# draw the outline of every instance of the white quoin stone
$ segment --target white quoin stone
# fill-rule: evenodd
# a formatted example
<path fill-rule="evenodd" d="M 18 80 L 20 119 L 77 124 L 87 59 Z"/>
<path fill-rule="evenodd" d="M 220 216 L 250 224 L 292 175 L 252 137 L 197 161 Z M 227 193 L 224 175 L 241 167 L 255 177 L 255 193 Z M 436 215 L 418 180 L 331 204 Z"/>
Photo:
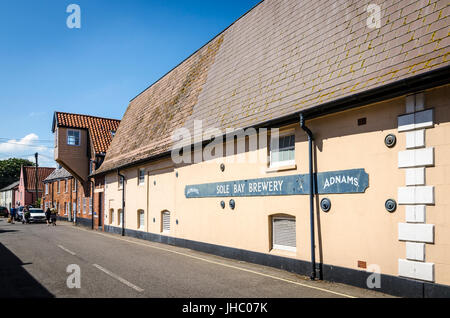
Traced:
<path fill-rule="evenodd" d="M 423 168 L 410 168 L 405 170 L 406 184 L 407 186 L 418 185 L 425 185 L 425 168 L 421 167 Z"/>
<path fill-rule="evenodd" d="M 425 260 L 425 243 L 406 242 L 406 258 L 409 260 L 421 261 L 424 262 Z"/>
<path fill-rule="evenodd" d="M 406 222 L 411 223 L 425 223 L 426 221 L 426 206 L 424 205 L 409 205 L 405 207 L 406 213 Z"/>
<path fill-rule="evenodd" d="M 419 167 L 426 166 L 434 166 L 434 148 L 432 147 L 430 148 L 420 149 L 408 150 L 399 152 L 398 157 L 398 167 L 401 168 Z"/>
<path fill-rule="evenodd" d="M 430 224 L 420 224 L 402 223 L 398 223 L 398 232 L 399 240 L 402 241 L 420 242 L 427 243 L 434 243 L 434 225 Z"/>
<path fill-rule="evenodd" d="M 434 186 L 414 186 L 412 187 L 402 187 L 398 188 L 398 202 L 400 205 L 419 204 L 425 205 L 430 204 L 435 204 L 434 195 Z"/>
<path fill-rule="evenodd" d="M 398 268 L 399 276 L 410 278 L 417 279 L 425 281 L 434 282 L 434 263 L 426 263 L 399 259 L 399 266 Z"/>
<path fill-rule="evenodd" d="M 432 108 L 425 110 L 400 116 L 398 118 L 398 131 L 401 132 L 408 131 L 425 128 L 429 128 L 433 127 L 434 123 L 433 119 L 434 113 Z"/>
<path fill-rule="evenodd" d="M 425 147 L 425 130 L 423 129 L 421 130 L 411 131 L 406 133 L 406 148 L 409 149 L 420 148 Z"/>

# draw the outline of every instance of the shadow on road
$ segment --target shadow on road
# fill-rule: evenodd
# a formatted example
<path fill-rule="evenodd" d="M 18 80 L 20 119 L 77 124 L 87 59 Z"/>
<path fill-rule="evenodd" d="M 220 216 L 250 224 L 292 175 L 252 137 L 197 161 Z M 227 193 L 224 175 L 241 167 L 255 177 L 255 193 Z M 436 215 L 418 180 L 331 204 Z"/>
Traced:
<path fill-rule="evenodd" d="M 22 266 L 28 264 L 25 264 L 8 249 L 4 245 L 0 243 L 0 298 L 50 298 L 55 297 L 51 293 L 27 272 Z"/>

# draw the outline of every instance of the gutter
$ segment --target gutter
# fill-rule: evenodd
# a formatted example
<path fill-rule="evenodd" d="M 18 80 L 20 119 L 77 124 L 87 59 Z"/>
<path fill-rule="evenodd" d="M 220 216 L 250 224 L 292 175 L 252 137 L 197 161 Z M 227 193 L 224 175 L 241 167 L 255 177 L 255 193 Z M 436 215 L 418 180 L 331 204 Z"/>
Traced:
<path fill-rule="evenodd" d="M 315 106 L 310 107 L 301 111 L 285 116 L 256 125 L 246 127 L 242 129 L 255 128 L 255 129 L 294 124 L 298 123 L 298 118 L 302 113 L 305 119 L 310 119 L 355 108 L 405 95 L 419 91 L 441 86 L 450 83 L 450 65 L 411 77 L 345 97 Z M 118 169 L 124 169 L 171 156 L 171 150 L 166 152 L 123 165 L 92 174 L 91 176 L 103 175 Z"/>
<path fill-rule="evenodd" d="M 310 187 L 309 191 L 310 203 L 310 231 L 311 253 L 311 273 L 310 277 L 312 281 L 316 279 L 316 272 L 315 249 L 315 238 L 314 205 L 315 185 L 314 178 L 313 155 L 313 145 L 314 137 L 310 129 L 306 125 L 304 116 L 302 112 L 300 115 L 300 127 L 305 131 L 308 136 L 309 152 L 309 181 Z"/>

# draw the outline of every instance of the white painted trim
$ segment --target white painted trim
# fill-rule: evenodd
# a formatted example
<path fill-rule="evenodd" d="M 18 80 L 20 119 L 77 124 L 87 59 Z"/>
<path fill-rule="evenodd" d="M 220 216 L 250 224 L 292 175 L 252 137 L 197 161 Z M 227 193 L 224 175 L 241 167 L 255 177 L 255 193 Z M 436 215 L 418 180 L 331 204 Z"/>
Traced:
<path fill-rule="evenodd" d="M 398 188 L 398 202 L 400 205 L 419 204 L 435 204 L 434 193 L 434 186 L 414 186 L 412 187 L 402 187 Z"/>
<path fill-rule="evenodd" d="M 400 241 L 408 241 L 417 242 L 430 243 L 434 243 L 434 225 L 430 224 L 420 224 L 402 223 L 398 223 L 398 236 Z"/>
<path fill-rule="evenodd" d="M 406 242 L 406 257 L 408 260 L 412 260 L 424 262 L 425 260 L 425 243 Z"/>
<path fill-rule="evenodd" d="M 427 166 L 434 166 L 434 147 L 429 147 L 431 148 L 418 149 L 402 151 L 398 153 L 398 168 L 407 168 Z"/>
<path fill-rule="evenodd" d="M 411 261 L 407 260 L 399 259 L 398 270 L 400 276 L 427 281 L 434 282 L 434 263 L 427 263 Z"/>
<path fill-rule="evenodd" d="M 410 168 L 405 170 L 405 174 L 406 184 L 407 186 L 420 185 L 425 185 L 425 169 L 426 168 L 423 167 L 419 168 Z"/>
<path fill-rule="evenodd" d="M 426 206 L 424 205 L 414 205 L 410 206 L 406 206 L 405 208 L 406 212 L 406 222 L 411 223 L 425 223 L 426 221 Z"/>
<path fill-rule="evenodd" d="M 406 148 L 408 149 L 421 148 L 425 147 L 425 129 L 421 129 L 423 130 L 419 130 L 411 131 L 406 133 Z"/>

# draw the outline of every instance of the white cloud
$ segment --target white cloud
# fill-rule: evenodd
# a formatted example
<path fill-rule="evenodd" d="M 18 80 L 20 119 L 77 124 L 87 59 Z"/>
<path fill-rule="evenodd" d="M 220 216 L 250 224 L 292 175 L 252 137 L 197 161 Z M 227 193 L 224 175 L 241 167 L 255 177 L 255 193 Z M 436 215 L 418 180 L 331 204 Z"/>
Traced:
<path fill-rule="evenodd" d="M 41 154 L 38 156 L 39 162 L 38 161 L 39 166 L 44 166 L 55 167 L 56 165 L 53 159 L 53 155 L 54 151 L 53 146 L 49 147 L 43 145 L 39 143 L 39 136 L 33 133 L 27 135 L 19 140 L 16 139 L 12 139 L 5 142 L 0 142 L 0 158 L 1 160 L 13 157 L 15 157 L 27 159 L 33 162 L 35 161 L 34 154 L 35 153 Z"/>

